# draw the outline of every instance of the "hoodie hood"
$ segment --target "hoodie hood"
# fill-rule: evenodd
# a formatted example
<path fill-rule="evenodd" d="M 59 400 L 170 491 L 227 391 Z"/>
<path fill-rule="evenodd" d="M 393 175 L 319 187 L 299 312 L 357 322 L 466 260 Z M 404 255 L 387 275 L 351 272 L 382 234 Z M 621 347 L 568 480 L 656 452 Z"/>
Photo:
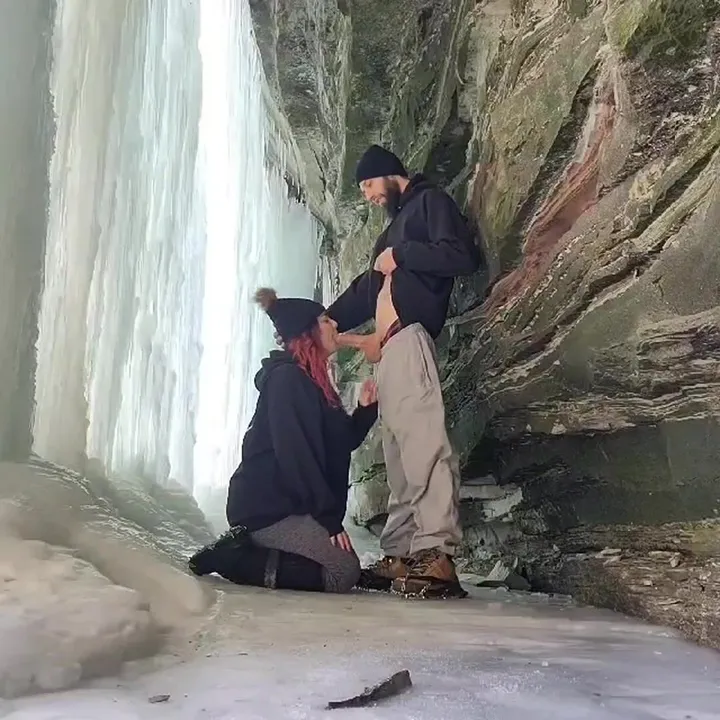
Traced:
<path fill-rule="evenodd" d="M 437 185 L 429 180 L 423 174 L 416 174 L 411 179 L 404 192 L 400 195 L 399 202 L 399 207 L 400 209 L 406 205 L 413 197 L 427 190 L 437 188 Z"/>
<path fill-rule="evenodd" d="M 276 368 L 283 365 L 296 363 L 294 359 L 288 351 L 280 350 L 272 350 L 268 356 L 262 360 L 260 369 L 255 376 L 254 383 L 257 390 L 261 391 L 271 372 Z"/>
<path fill-rule="evenodd" d="M 391 221 L 394 220 L 401 211 L 412 199 L 421 194 L 426 190 L 438 187 L 421 174 L 416 174 L 410 180 L 406 188 L 402 193 L 396 194 L 391 198 L 388 198 L 389 205 L 386 208 L 387 214 Z"/>

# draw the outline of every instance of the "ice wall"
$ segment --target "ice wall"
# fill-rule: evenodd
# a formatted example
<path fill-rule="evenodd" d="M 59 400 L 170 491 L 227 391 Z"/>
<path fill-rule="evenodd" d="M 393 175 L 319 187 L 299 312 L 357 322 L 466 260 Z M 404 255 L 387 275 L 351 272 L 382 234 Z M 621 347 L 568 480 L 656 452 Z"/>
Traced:
<path fill-rule="evenodd" d="M 53 128 L 49 88 L 50 38 L 53 21 L 53 4 L 45 0 L 0 0 L 0 96 L 3 100 L 0 121 L 0 458 L 23 458 L 30 450 L 31 439 L 30 430 L 33 401 L 35 363 L 34 354 L 38 298 L 42 284 L 43 257 L 46 231 L 47 167 Z"/>
<path fill-rule="evenodd" d="M 254 288 L 273 284 L 281 294 L 311 296 L 315 287 L 320 227 L 306 207 L 290 199 L 284 179 L 293 140 L 273 125 L 247 0 L 173 0 L 97 2 L 93 0 L 59 0 L 55 27 L 52 87 L 58 132 L 50 169 L 49 228 L 39 337 L 34 449 L 42 457 L 80 472 L 141 476 L 165 482 L 173 478 L 202 499 L 213 489 L 222 494 L 240 456 L 240 444 L 257 399 L 252 380 L 263 355 L 274 346 L 271 325 L 251 303 Z"/>
<path fill-rule="evenodd" d="M 242 437 L 254 410 L 256 395 L 252 381 L 263 355 L 274 346 L 271 324 L 253 305 L 252 294 L 259 285 L 273 285 L 281 295 L 312 297 L 315 284 L 320 229 L 307 208 L 289 199 L 283 175 L 286 153 L 293 151 L 270 120 L 264 92 L 264 79 L 247 3 L 234 0 L 205 0 L 201 4 L 201 26 L 200 47 L 203 69 L 203 101 L 200 125 L 201 175 L 207 216 L 206 287 L 203 309 L 203 356 L 201 364 L 197 444 L 195 456 L 196 495 L 203 506 L 224 502 L 224 489 L 239 460 Z"/>
<path fill-rule="evenodd" d="M 58 131 L 50 172 L 51 189 L 45 290 L 40 320 L 35 448 L 42 457 L 83 472 L 86 456 L 97 459 L 108 472 L 140 474 L 163 481 L 171 476 L 190 489 L 192 485 L 192 462 L 203 284 L 204 224 L 196 176 L 197 136 L 202 91 L 198 43 L 199 19 L 197 4 L 171 0 L 153 2 L 62 0 L 58 3 L 52 85 Z"/>

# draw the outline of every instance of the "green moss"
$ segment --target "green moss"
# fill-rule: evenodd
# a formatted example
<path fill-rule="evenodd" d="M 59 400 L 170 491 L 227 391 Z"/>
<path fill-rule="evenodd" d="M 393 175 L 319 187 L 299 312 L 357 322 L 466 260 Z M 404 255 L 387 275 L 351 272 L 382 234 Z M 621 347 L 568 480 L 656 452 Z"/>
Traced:
<path fill-rule="evenodd" d="M 517 215 L 541 170 L 562 126 L 571 110 L 579 87 L 596 62 L 597 54 L 605 35 L 604 15 L 600 7 L 582 21 L 566 24 L 563 35 L 555 42 L 546 44 L 543 57 L 539 56 L 532 62 L 536 69 L 529 81 L 522 70 L 513 91 L 493 108 L 490 119 L 492 138 L 494 142 L 494 164 L 493 183 L 488 183 L 483 196 L 484 218 L 492 239 L 498 244 L 511 231 Z M 507 259 L 515 256 L 518 248 L 502 249 L 502 256 Z"/>
<path fill-rule="evenodd" d="M 608 38 L 612 44 L 622 50 L 626 48 L 650 10 L 657 4 L 658 0 L 610 0 L 605 23 Z"/>
<path fill-rule="evenodd" d="M 640 56 L 645 61 L 651 60 L 665 64 L 682 64 L 704 47 L 709 22 L 715 19 L 720 11 L 718 0 L 656 0 L 647 11 L 643 22 L 627 47 L 628 54 L 632 57 Z"/>

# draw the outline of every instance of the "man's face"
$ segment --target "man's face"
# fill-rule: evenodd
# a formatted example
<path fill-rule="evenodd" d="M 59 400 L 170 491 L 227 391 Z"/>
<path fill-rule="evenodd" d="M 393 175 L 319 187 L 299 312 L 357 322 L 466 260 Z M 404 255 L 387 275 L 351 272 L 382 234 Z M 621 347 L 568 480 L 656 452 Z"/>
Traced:
<path fill-rule="evenodd" d="M 399 190 L 397 181 L 393 178 L 389 177 L 381 177 L 361 181 L 360 188 L 366 200 L 375 205 L 381 207 L 386 207 L 390 198 L 397 194 Z"/>

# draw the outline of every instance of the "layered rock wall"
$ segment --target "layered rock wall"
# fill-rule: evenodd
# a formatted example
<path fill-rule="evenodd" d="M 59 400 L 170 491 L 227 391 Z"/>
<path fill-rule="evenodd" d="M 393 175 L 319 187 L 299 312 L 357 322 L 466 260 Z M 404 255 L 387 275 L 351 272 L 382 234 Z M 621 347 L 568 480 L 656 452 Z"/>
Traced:
<path fill-rule="evenodd" d="M 387 2 L 254 0 L 255 18 L 275 96 L 306 151 L 310 200 L 327 223 L 338 288 L 366 266 L 369 250 L 384 219 L 361 204 L 351 181 L 355 160 L 369 141 L 382 141 L 449 189 L 482 231 L 487 270 L 457 285 L 453 314 L 440 344 L 450 430 L 463 462 L 466 557 L 481 572 L 498 558 L 513 559 L 537 588 L 574 592 L 580 598 L 675 624 L 706 643 L 720 644 L 717 517 L 720 509 L 720 164 L 720 2 L 714 0 L 406 0 Z M 373 524 L 384 501 L 383 469 L 377 441 L 371 440 L 356 461 L 354 494 L 357 519 Z M 342 359 L 345 379 L 368 371 L 350 358 Z M 273 43 L 263 43 L 270 27 Z"/>

